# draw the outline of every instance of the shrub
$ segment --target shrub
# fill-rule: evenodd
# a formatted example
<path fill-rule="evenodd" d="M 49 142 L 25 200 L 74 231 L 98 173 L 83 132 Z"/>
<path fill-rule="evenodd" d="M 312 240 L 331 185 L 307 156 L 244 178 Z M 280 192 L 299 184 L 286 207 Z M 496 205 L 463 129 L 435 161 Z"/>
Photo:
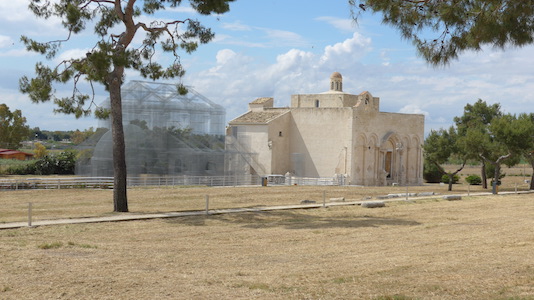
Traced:
<path fill-rule="evenodd" d="M 428 183 L 439 183 L 442 175 L 438 168 L 434 164 L 430 162 L 425 159 L 424 164 L 423 176 L 424 180 Z"/>
<path fill-rule="evenodd" d="M 476 175 L 470 175 L 465 178 L 466 182 L 467 182 L 471 185 L 480 185 L 482 182 L 482 180 L 480 176 Z"/>
<path fill-rule="evenodd" d="M 32 162 L 34 161 L 25 160 L 25 161 L 9 159 L 0 159 L 0 174 L 5 174 L 7 175 L 12 174 L 10 170 L 15 170 L 18 172 L 22 172 L 24 171 L 19 171 L 25 169 L 27 165 L 34 163 Z M 20 173 L 18 173 L 14 175 L 18 175 Z"/>
<path fill-rule="evenodd" d="M 54 155 L 49 156 L 45 156 L 37 160 L 28 163 L 23 165 L 15 165 L 7 169 L 5 173 L 12 175 L 27 175 L 25 174 L 42 175 L 59 174 L 63 175 L 70 174 L 74 174 L 75 170 L 76 158 L 76 152 L 67 150 Z"/>
<path fill-rule="evenodd" d="M 35 150 L 35 157 L 38 158 L 42 158 L 48 155 L 48 151 L 45 146 L 40 143 L 41 142 L 36 142 L 35 144 L 34 142 Z"/>
<path fill-rule="evenodd" d="M 487 163 L 486 166 L 485 170 L 487 178 L 493 178 L 495 174 L 495 166 L 492 164 Z M 506 176 L 506 174 L 501 172 L 499 179 L 501 179 Z"/>
<path fill-rule="evenodd" d="M 449 183 L 449 176 L 446 174 L 444 174 L 441 178 L 441 182 L 445 183 Z M 452 179 L 452 183 L 454 184 L 458 182 L 460 178 L 459 177 L 457 174 L 455 174 Z"/>
<path fill-rule="evenodd" d="M 68 150 L 66 151 L 61 152 L 54 157 L 55 159 L 55 174 L 74 174 L 76 162 L 76 152 L 71 150 L 71 151 Z"/>

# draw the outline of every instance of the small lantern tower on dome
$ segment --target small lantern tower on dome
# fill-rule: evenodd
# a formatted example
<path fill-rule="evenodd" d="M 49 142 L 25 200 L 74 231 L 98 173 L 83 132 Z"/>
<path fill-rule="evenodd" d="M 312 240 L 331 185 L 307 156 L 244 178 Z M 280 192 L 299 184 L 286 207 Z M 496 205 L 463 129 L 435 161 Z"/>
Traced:
<path fill-rule="evenodd" d="M 334 72 L 330 77 L 330 91 L 342 92 L 342 75 L 338 72 Z"/>

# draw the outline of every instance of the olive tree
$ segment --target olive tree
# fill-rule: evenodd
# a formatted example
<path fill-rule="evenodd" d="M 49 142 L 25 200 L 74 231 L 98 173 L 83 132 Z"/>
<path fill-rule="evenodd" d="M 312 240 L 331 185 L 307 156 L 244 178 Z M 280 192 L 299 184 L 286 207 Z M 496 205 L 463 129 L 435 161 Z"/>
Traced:
<path fill-rule="evenodd" d="M 525 146 L 522 150 L 523 156 L 527 159 L 531 166 L 533 171 L 531 175 L 530 184 L 530 190 L 534 190 L 534 113 L 525 114 L 527 113 L 523 113 L 518 116 L 518 122 L 519 130 L 524 131 L 525 141 L 524 139 Z"/>
<path fill-rule="evenodd" d="M 432 130 L 425 140 L 423 147 L 425 159 L 434 164 L 442 175 L 447 175 L 449 179 L 448 186 L 448 191 L 452 191 L 453 177 L 463 169 L 466 163 L 467 159 L 466 160 L 467 155 L 463 151 L 463 150 L 458 143 L 458 135 L 455 128 L 451 126 L 448 130 L 441 129 L 439 130 Z M 462 161 L 461 167 L 454 171 L 448 171 L 441 165 L 447 162 L 454 157 L 460 158 Z"/>
<path fill-rule="evenodd" d="M 483 130 L 479 127 L 468 128 L 465 135 L 461 141 L 463 147 L 472 155 L 478 155 L 483 161 L 484 165 L 491 164 L 494 171 L 492 183 L 492 192 L 497 195 L 497 186 L 501 177 L 501 169 L 503 164 L 510 166 L 517 164 L 520 160 L 522 152 L 527 147 L 527 143 L 531 143 L 531 136 L 530 126 L 515 116 L 510 114 L 504 114 L 493 118 L 491 122 L 485 126 Z"/>
<path fill-rule="evenodd" d="M 489 157 L 490 148 L 488 145 L 489 141 L 489 126 L 493 119 L 503 116 L 500 108 L 500 104 L 497 103 L 489 105 L 486 101 L 479 99 L 473 104 L 467 104 L 464 108 L 463 116 L 455 117 L 454 121 L 457 127 L 459 138 L 459 145 L 463 148 L 467 155 L 468 159 L 476 160 L 480 162 L 481 166 L 481 175 L 483 188 L 487 190 L 486 161 L 481 157 L 484 156 Z"/>
<path fill-rule="evenodd" d="M 500 177 L 501 164 L 506 163 L 509 167 L 519 163 L 521 156 L 531 151 L 532 149 L 534 127 L 529 116 L 523 113 L 519 117 L 510 114 L 506 114 L 501 117 L 493 119 L 489 128 L 489 138 L 491 142 L 489 145 L 491 150 L 488 157 L 482 156 L 487 162 L 492 164 L 495 168 L 493 183 L 493 193 L 496 194 L 496 185 Z"/>
<path fill-rule="evenodd" d="M 21 37 L 28 50 L 38 52 L 50 60 L 60 54 L 61 46 L 71 40 L 72 36 L 85 32 L 89 24 L 94 30 L 95 42 L 93 47 L 84 57 L 65 59 L 58 64 L 50 66 L 40 62 L 35 65 L 35 78 L 21 77 L 20 82 L 20 90 L 28 95 L 33 102 L 41 102 L 53 100 L 57 107 L 56 111 L 81 117 L 92 113 L 101 118 L 111 115 L 112 125 L 114 180 L 114 211 L 127 212 L 125 145 L 122 118 L 121 87 L 125 79 L 125 69 L 137 70 L 141 76 L 154 80 L 180 77 L 184 75 L 184 70 L 180 61 L 180 51 L 191 52 L 195 51 L 199 43 L 207 43 L 213 39 L 214 35 L 210 29 L 205 27 L 197 20 L 189 18 L 180 18 L 148 22 L 142 22 L 157 12 L 166 8 L 174 8 L 182 4 L 182 0 L 59 0 L 53 1 L 29 0 L 29 9 L 39 18 L 59 18 L 67 33 L 65 39 L 45 42 L 35 40 L 25 36 Z M 228 12 L 230 0 L 188 0 L 192 8 L 202 15 L 219 14 Z M 102 84 L 110 95 L 110 110 L 95 106 L 93 83 Z M 56 97 L 55 86 L 66 83 L 73 83 L 72 94 L 66 97 Z M 172 54 L 174 61 L 166 66 L 161 65 L 155 58 L 156 51 Z M 89 92 L 81 92 L 80 85 L 83 80 L 90 85 Z M 181 94 L 187 92 L 181 84 L 176 87 Z M 138 44 L 134 43 L 134 37 L 142 37 L 142 42 Z"/>

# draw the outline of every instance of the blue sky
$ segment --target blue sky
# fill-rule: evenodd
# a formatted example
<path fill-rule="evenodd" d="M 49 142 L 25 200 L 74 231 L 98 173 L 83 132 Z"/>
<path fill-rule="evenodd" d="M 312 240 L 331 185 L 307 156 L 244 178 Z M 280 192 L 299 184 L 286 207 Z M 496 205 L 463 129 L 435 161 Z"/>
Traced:
<path fill-rule="evenodd" d="M 187 71 L 182 83 L 192 86 L 202 94 L 226 108 L 228 121 L 247 111 L 248 103 L 259 97 L 274 97 L 276 106 L 289 106 L 290 95 L 298 93 L 318 93 L 326 91 L 330 74 L 336 70 L 344 76 L 344 92 L 358 94 L 366 90 L 381 98 L 381 111 L 425 114 L 425 131 L 450 126 L 454 117 L 462 114 L 464 105 L 482 99 L 490 103 L 500 103 L 506 113 L 534 112 L 534 46 L 502 50 L 486 48 L 479 52 L 467 52 L 447 67 L 435 68 L 426 64 L 416 53 L 410 42 L 401 39 L 396 31 L 380 23 L 380 15 L 362 14 L 357 25 L 351 20 L 349 7 L 346 0 L 319 1 L 315 0 L 238 0 L 231 4 L 231 11 L 225 15 L 201 17 L 196 15 L 186 6 L 159 14 L 157 18 L 173 19 L 198 18 L 216 33 L 216 38 L 190 55 L 184 53 L 181 59 Z M 26 52 L 19 38 L 23 34 L 43 41 L 63 39 L 66 35 L 58 20 L 41 20 L 34 18 L 28 10 L 26 0 L 0 1 L 0 103 L 6 103 L 11 110 L 21 109 L 29 126 L 49 130 L 63 130 L 84 129 L 99 124 L 94 118 L 76 119 L 72 116 L 53 113 L 54 105 L 50 103 L 35 104 L 18 91 L 18 80 L 22 75 L 33 76 L 35 61 L 45 61 L 44 57 Z M 65 56 L 85 54 L 93 43 L 90 29 L 83 35 L 64 44 Z M 100 87 L 97 91 L 96 103 L 108 98 Z M 58 94 L 68 95 L 71 86 L 57 87 Z M 134 72 L 127 72 L 127 80 L 140 79 Z M 164 62 L 169 58 L 159 57 Z"/>

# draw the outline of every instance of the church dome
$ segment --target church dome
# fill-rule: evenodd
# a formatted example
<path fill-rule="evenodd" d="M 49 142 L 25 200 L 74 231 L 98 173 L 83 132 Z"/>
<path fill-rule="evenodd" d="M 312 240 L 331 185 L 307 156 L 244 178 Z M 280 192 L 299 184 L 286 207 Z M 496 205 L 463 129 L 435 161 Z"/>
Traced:
<path fill-rule="evenodd" d="M 337 78 L 341 79 L 342 77 L 342 75 L 338 72 L 334 72 L 330 77 L 331 79 L 336 78 Z"/>

